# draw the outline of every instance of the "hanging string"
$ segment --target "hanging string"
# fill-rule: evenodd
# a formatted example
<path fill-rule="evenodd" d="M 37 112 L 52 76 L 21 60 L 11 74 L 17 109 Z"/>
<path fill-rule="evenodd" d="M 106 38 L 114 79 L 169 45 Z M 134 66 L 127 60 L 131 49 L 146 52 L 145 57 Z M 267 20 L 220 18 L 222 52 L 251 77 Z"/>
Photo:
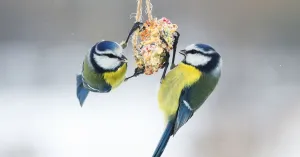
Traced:
<path fill-rule="evenodd" d="M 133 51 L 137 66 L 141 68 L 144 66 L 144 59 L 142 55 L 143 54 L 140 54 L 139 39 L 139 31 L 136 31 L 132 36 L 132 41 L 131 39 Z M 137 0 L 137 8 L 135 16 L 135 22 L 142 22 L 143 6 L 143 0 Z M 151 0 L 145 0 L 146 5 L 145 12 L 146 13 L 148 17 L 147 21 L 153 21 L 152 12 L 152 5 L 150 1 Z"/>
<path fill-rule="evenodd" d="M 142 18 L 142 0 L 137 0 L 137 9 L 135 18 L 135 22 L 141 22 Z M 138 34 L 139 32 L 137 31 L 135 32 L 134 33 L 132 37 L 132 44 L 133 48 L 134 56 L 137 56 L 139 52 L 138 51 L 137 47 L 138 43 Z"/>
<path fill-rule="evenodd" d="M 146 0 L 146 13 L 148 16 L 148 20 L 151 21 L 152 21 L 153 17 L 152 16 L 152 5 L 150 1 L 151 0 Z"/>

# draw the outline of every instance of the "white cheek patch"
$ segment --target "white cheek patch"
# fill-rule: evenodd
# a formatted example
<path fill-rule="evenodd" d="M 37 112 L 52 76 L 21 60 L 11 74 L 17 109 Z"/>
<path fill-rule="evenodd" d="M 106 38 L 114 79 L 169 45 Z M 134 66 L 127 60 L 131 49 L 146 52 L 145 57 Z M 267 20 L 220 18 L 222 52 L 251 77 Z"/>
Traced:
<path fill-rule="evenodd" d="M 113 69 L 119 66 L 122 63 L 116 58 L 110 58 L 106 56 L 100 56 L 94 55 L 95 62 L 98 64 L 96 65 L 98 65 L 104 69 Z"/>
<path fill-rule="evenodd" d="M 201 66 L 199 65 L 203 66 L 207 64 L 212 58 L 208 56 L 205 56 L 201 54 L 187 54 L 186 58 L 186 62 L 192 65 L 197 66 Z"/>

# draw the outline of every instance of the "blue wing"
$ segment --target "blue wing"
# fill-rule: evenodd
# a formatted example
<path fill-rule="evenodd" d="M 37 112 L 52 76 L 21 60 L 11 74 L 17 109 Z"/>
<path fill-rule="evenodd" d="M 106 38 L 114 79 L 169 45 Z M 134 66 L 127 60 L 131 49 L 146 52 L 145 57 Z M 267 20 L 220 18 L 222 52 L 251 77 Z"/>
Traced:
<path fill-rule="evenodd" d="M 81 107 L 82 107 L 84 102 L 88 95 L 89 91 L 89 90 L 85 88 L 83 84 L 83 80 L 81 75 L 77 75 L 77 97 L 80 103 Z"/>
<path fill-rule="evenodd" d="M 187 91 L 190 89 L 184 89 L 181 94 L 179 102 L 179 106 L 178 109 L 174 128 L 173 133 L 173 137 L 179 129 L 192 117 L 194 112 L 188 101 L 188 96 L 189 92 Z"/>

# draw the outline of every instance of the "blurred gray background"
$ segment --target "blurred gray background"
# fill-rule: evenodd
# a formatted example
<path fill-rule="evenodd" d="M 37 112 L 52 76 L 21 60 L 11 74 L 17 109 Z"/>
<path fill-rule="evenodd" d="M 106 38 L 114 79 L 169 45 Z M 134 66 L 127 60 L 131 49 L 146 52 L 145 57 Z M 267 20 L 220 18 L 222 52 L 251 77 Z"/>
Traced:
<path fill-rule="evenodd" d="M 83 108 L 80 107 L 75 94 L 75 75 L 80 71 L 83 57 L 92 45 L 103 39 L 118 41 L 124 40 L 134 21 L 128 17 L 136 11 L 136 0 L 0 0 L 0 70 L 2 74 L 0 78 L 0 157 L 117 157 L 121 156 L 132 157 L 150 157 L 164 129 L 163 117 L 157 106 L 157 93 L 161 72 L 151 76 L 141 76 L 125 83 L 110 94 L 90 94 Z M 273 0 L 219 0 L 152 0 L 153 8 L 153 15 L 159 18 L 165 16 L 178 25 L 181 33 L 178 49 L 182 49 L 189 44 L 197 42 L 207 43 L 214 47 L 223 57 L 223 75 L 215 91 L 187 124 L 170 141 L 162 157 L 300 157 L 300 85 L 299 81 L 300 52 L 300 0 L 279 1 Z M 132 74 L 135 65 L 132 59 L 131 46 L 124 53 L 131 59 L 128 75 Z M 178 56 L 175 62 L 179 62 L 182 58 Z"/>

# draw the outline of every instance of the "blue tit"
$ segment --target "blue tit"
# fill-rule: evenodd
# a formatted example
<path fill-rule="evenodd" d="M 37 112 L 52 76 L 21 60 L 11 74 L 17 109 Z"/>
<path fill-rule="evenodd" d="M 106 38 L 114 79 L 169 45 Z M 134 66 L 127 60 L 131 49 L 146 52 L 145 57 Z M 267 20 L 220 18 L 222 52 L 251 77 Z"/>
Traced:
<path fill-rule="evenodd" d="M 159 89 L 158 96 L 159 108 L 163 111 L 165 119 L 166 128 L 159 142 L 153 155 L 153 157 L 160 157 L 162 154 L 169 140 L 170 136 L 175 136 L 176 132 L 192 117 L 194 113 L 206 100 L 213 91 L 218 83 L 219 79 L 221 75 L 222 59 L 219 53 L 216 52 L 211 46 L 203 44 L 193 44 L 188 46 L 183 50 L 179 52 L 185 58 L 177 66 L 170 70 L 162 81 Z"/>
<path fill-rule="evenodd" d="M 110 92 L 113 89 L 117 87 L 124 81 L 127 68 L 127 58 L 123 54 L 123 49 L 121 45 L 115 42 L 111 41 L 102 41 L 95 44 L 85 56 L 83 63 L 82 70 L 81 74 L 77 75 L 77 97 L 79 100 L 81 106 L 82 106 L 89 92 L 106 93 Z"/>

